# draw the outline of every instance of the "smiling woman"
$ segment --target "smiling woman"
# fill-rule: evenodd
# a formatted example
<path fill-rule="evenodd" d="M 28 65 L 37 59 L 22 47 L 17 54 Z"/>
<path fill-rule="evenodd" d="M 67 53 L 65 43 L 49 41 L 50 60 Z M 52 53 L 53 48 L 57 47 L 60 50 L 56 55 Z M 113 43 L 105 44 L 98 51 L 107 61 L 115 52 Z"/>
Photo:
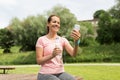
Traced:
<path fill-rule="evenodd" d="M 58 16 L 52 15 L 48 18 L 47 29 L 49 34 L 49 30 L 51 33 L 51 31 L 56 33 L 57 32 L 59 31 L 60 25 L 60 18 Z M 50 26 L 51 26 L 51 27 L 50 28 Z"/>
<path fill-rule="evenodd" d="M 56 15 L 50 15 L 48 19 L 47 24 L 48 33 L 46 35 L 42 36 L 37 40 L 36 45 L 36 59 L 38 64 L 41 65 L 41 68 L 38 74 L 38 78 L 36 79 L 41 80 L 49 80 L 47 79 L 52 80 L 75 80 L 75 78 L 71 75 L 67 73 L 64 71 L 64 67 L 63 63 L 62 56 L 63 49 L 67 49 L 66 50 L 71 56 L 75 56 L 77 52 L 78 48 L 78 44 L 77 46 L 76 44 L 74 48 L 72 47 L 67 39 L 62 37 L 57 34 L 60 28 L 60 17 L 59 17 Z M 80 35 L 79 31 L 75 30 L 73 30 L 71 34 L 71 37 L 74 39 L 75 43 L 79 40 L 80 36 Z"/>

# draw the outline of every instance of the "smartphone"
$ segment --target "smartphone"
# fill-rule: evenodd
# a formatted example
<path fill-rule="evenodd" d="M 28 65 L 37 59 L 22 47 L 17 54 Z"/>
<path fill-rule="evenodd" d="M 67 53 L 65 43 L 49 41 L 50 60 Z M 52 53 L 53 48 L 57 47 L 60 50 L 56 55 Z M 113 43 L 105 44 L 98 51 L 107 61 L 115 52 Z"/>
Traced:
<path fill-rule="evenodd" d="M 79 31 L 80 29 L 80 25 L 76 24 L 75 24 L 73 29 Z"/>

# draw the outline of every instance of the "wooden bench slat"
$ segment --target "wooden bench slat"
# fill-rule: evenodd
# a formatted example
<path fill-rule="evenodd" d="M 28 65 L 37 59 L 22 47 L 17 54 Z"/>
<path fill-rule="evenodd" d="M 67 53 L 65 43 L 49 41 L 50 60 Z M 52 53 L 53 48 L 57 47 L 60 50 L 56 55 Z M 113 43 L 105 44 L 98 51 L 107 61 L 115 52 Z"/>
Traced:
<path fill-rule="evenodd" d="M 9 66 L 0 66 L 0 69 L 3 70 L 3 74 L 7 73 L 6 72 L 6 70 L 11 70 L 15 69 L 15 67 Z"/>

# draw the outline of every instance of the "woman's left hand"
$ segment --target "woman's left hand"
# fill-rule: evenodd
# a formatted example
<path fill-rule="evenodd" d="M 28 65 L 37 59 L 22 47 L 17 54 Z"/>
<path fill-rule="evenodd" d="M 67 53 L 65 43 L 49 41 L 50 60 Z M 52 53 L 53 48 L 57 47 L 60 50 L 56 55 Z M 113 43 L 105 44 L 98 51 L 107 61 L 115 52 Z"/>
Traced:
<path fill-rule="evenodd" d="M 79 31 L 75 30 L 74 29 L 71 33 L 71 37 L 76 41 L 81 37 L 81 35 Z"/>

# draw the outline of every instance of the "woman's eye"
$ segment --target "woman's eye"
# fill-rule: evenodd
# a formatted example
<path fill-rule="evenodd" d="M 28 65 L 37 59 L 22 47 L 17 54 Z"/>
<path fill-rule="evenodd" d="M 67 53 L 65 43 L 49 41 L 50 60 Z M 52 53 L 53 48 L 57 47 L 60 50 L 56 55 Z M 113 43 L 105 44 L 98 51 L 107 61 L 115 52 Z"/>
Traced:
<path fill-rule="evenodd" d="M 53 21 L 53 23 L 56 23 L 56 21 Z"/>
<path fill-rule="evenodd" d="M 53 22 L 56 23 L 56 21 Z"/>
<path fill-rule="evenodd" d="M 55 23 L 60 24 L 60 22 L 54 21 L 52 22 Z"/>

